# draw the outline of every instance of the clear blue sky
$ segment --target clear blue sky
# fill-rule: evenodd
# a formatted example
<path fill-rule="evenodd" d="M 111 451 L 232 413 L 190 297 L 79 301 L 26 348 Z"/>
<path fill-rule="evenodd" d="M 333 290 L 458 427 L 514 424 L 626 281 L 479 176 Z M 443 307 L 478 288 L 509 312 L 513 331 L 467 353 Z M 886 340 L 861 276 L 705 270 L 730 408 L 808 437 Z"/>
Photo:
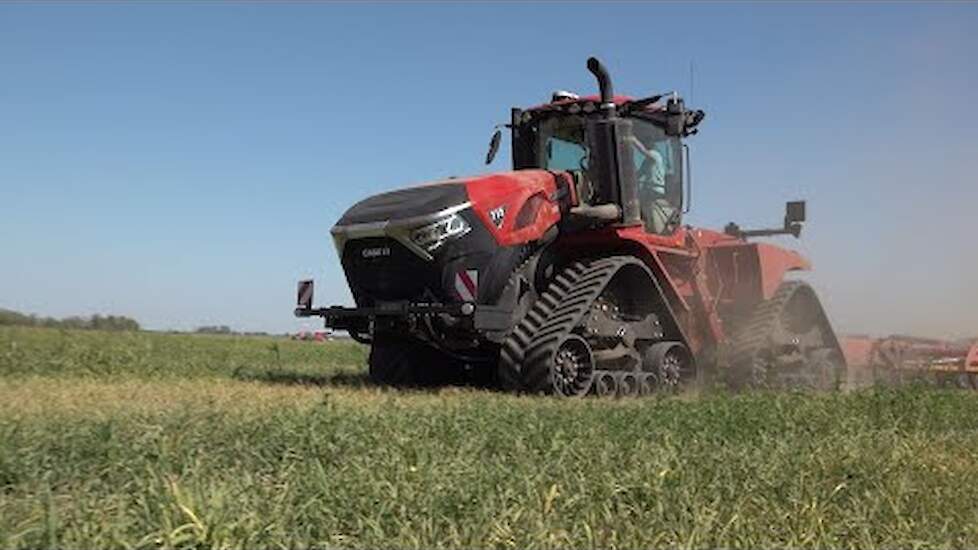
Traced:
<path fill-rule="evenodd" d="M 0 306 L 47 315 L 114 313 L 131 315 L 150 328 L 189 328 L 221 322 L 239 329 L 285 331 L 304 325 L 291 317 L 295 279 L 314 275 L 321 304 L 350 301 L 328 232 L 345 207 L 370 194 L 424 180 L 486 171 L 481 162 L 493 124 L 506 120 L 510 106 L 542 103 L 553 89 L 594 90 L 584 59 L 597 54 L 610 67 L 618 90 L 634 95 L 674 89 L 689 94 L 689 60 L 697 67 L 692 102 L 709 113 L 693 145 L 695 200 L 690 223 L 719 227 L 733 219 L 745 226 L 778 223 L 786 199 L 808 198 L 810 221 L 801 241 L 785 240 L 814 260 L 812 277 L 840 330 L 948 335 L 978 333 L 978 100 L 978 4 L 666 4 L 361 4 L 166 3 L 0 4 Z M 491 169 L 505 169 L 506 148 Z"/>

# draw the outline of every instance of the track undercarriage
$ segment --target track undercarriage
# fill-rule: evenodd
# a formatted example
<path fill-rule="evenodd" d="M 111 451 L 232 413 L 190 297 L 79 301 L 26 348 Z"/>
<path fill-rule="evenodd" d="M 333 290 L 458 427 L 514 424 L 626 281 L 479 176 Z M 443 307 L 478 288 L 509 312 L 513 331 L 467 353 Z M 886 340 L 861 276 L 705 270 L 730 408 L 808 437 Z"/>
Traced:
<path fill-rule="evenodd" d="M 626 397 L 673 391 L 699 378 L 700 372 L 719 374 L 734 388 L 751 388 L 832 390 L 838 388 L 845 378 L 845 365 L 836 338 L 814 292 L 807 284 L 795 281 L 785 282 L 771 299 L 761 302 L 749 316 L 727 348 L 727 364 L 698 365 L 648 269 L 637 259 L 628 255 L 577 261 L 561 269 L 533 302 L 500 347 L 495 374 L 492 370 L 493 358 L 474 364 L 454 358 L 420 343 L 381 335 L 371 354 L 371 376 L 380 383 L 392 385 L 424 385 L 473 382 L 482 385 L 495 385 L 507 391 L 577 397 L 588 395 Z"/>
<path fill-rule="evenodd" d="M 558 274 L 502 345 L 498 369 L 499 380 L 502 387 L 509 390 L 570 396 L 597 395 L 638 395 L 676 386 L 693 375 L 694 362 L 678 331 L 661 318 L 662 309 L 655 293 L 656 285 L 644 265 L 635 258 L 619 256 L 572 263 Z M 647 292 L 635 292 L 638 287 Z"/>
<path fill-rule="evenodd" d="M 846 365 L 836 337 L 816 295 L 808 284 L 800 281 L 785 281 L 771 298 L 760 303 L 736 334 L 730 346 L 731 356 L 731 381 L 734 386 L 773 389 L 804 388 L 826 390 L 838 389 L 845 379 Z"/>

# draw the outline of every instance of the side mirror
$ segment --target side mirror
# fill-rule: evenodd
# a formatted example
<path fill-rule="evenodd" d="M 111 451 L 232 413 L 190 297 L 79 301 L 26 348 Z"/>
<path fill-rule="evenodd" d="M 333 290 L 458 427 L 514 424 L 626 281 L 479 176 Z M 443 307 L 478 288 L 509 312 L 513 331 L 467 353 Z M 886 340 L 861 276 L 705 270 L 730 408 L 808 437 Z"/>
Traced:
<path fill-rule="evenodd" d="M 803 222 L 806 221 L 806 201 L 790 201 L 786 203 L 786 208 L 785 223 Z"/>
<path fill-rule="evenodd" d="M 485 164 L 488 165 L 492 162 L 498 151 L 500 145 L 502 134 L 501 130 L 497 129 L 492 136 L 489 146 L 489 149 L 486 157 Z"/>
<path fill-rule="evenodd" d="M 314 280 L 303 280 L 298 282 L 297 295 L 297 310 L 311 310 L 313 301 L 314 289 Z"/>
<path fill-rule="evenodd" d="M 802 226 L 801 224 L 806 220 L 806 205 L 805 201 L 790 201 L 786 203 L 786 210 L 784 222 L 785 227 L 785 231 L 797 238 L 800 237 Z"/>

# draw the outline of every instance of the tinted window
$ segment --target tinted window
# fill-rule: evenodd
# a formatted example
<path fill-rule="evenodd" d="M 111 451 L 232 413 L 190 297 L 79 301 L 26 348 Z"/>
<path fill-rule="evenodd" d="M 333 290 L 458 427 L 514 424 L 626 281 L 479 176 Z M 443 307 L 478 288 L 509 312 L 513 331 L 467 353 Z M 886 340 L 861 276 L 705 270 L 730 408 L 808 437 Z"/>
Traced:
<path fill-rule="evenodd" d="M 551 170 L 586 170 L 588 153 L 584 129 L 584 118 L 573 116 L 565 117 L 552 117 L 542 123 L 540 127 L 540 147 L 539 151 L 540 159 L 539 166 Z"/>

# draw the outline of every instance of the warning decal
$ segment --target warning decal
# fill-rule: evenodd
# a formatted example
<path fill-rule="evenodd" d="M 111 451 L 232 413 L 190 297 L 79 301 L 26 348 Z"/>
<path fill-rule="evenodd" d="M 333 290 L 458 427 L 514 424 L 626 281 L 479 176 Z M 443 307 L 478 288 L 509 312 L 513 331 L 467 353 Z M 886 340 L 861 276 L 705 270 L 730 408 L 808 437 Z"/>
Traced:
<path fill-rule="evenodd" d="M 465 270 L 457 273 L 455 277 L 454 284 L 455 290 L 461 300 L 466 301 L 475 301 L 477 296 L 478 284 L 478 270 Z"/>

